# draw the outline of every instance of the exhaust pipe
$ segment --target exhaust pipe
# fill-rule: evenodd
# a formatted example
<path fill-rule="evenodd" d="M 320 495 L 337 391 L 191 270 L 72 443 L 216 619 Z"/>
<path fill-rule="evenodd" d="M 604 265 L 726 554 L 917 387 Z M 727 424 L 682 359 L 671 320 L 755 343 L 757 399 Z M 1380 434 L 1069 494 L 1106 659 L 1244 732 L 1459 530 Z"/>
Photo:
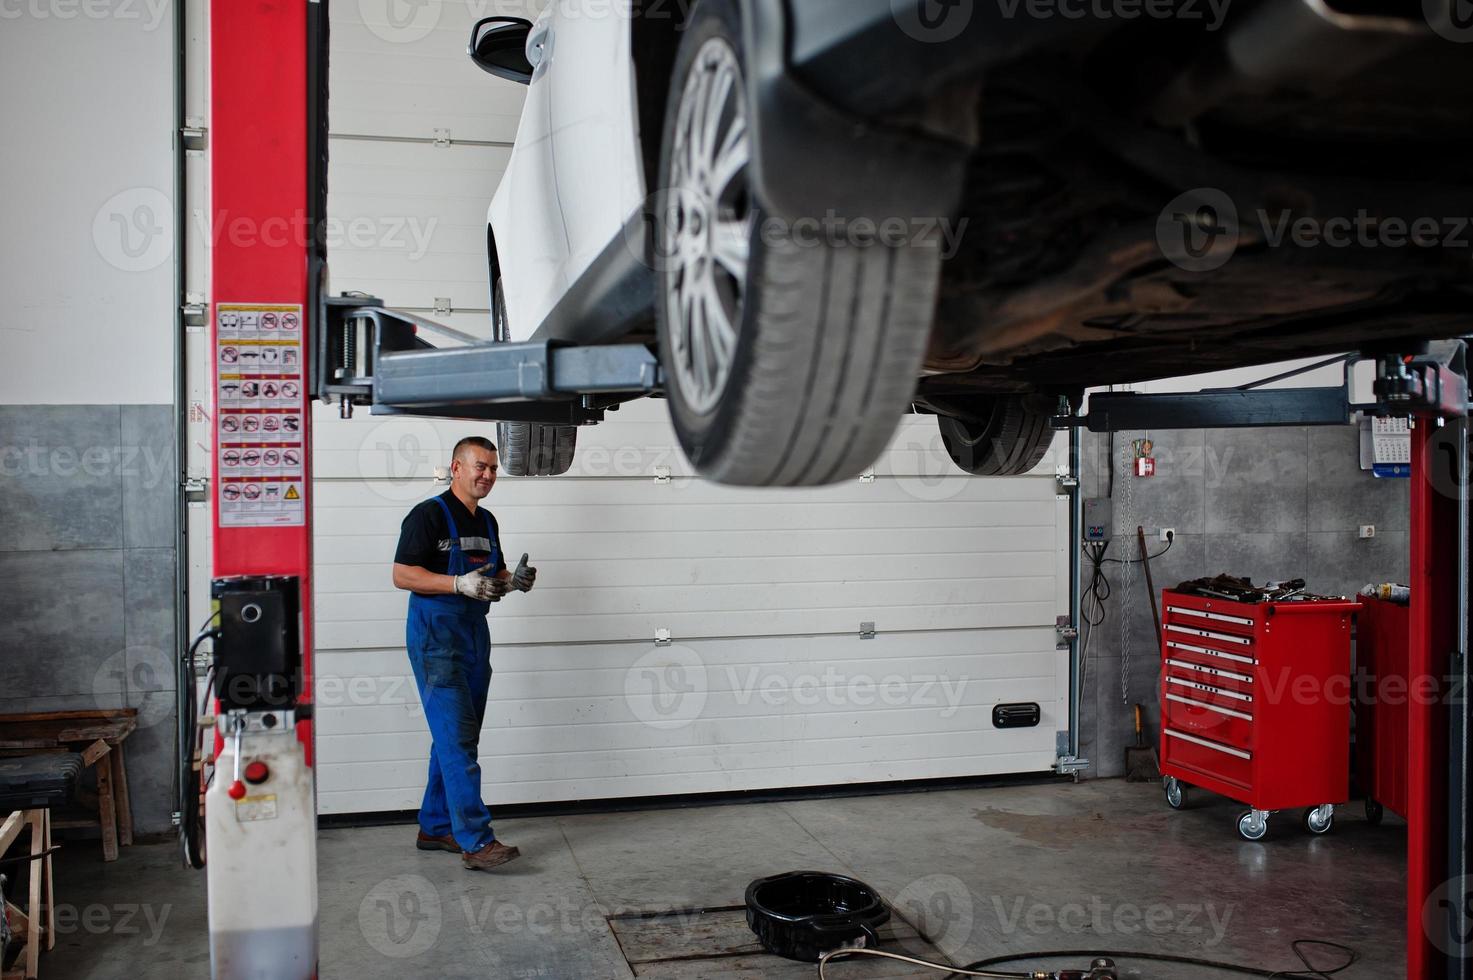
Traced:
<path fill-rule="evenodd" d="M 1269 0 L 1235 22 L 1230 21 L 1220 46 L 1169 83 L 1152 106 L 1152 118 L 1164 125 L 1181 125 L 1237 96 L 1265 93 L 1284 89 L 1311 94 L 1334 92 L 1340 81 L 1419 42 L 1434 37 L 1427 21 L 1392 14 L 1385 0 L 1380 0 L 1384 13 L 1347 12 L 1324 0 Z"/>

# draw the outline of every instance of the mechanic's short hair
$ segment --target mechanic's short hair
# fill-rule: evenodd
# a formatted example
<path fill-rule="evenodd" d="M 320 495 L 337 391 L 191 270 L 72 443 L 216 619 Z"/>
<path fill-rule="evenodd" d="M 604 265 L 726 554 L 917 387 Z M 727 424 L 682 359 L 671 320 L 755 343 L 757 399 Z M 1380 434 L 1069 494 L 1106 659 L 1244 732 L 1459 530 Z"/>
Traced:
<path fill-rule="evenodd" d="M 498 452 L 496 445 L 487 438 L 479 436 L 470 436 L 462 439 L 455 445 L 451 460 L 459 459 L 466 448 L 474 447 L 493 453 Z"/>

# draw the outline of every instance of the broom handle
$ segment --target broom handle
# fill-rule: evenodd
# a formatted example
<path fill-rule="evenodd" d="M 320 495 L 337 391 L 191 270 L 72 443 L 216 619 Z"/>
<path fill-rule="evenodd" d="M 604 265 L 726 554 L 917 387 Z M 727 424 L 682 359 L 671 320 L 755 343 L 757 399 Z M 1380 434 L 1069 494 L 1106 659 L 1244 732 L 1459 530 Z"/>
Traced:
<path fill-rule="evenodd" d="M 1144 568 L 1149 597 L 1153 616 L 1153 626 L 1155 630 L 1157 645 L 1157 649 L 1161 650 L 1162 642 L 1160 615 L 1153 580 L 1143 527 L 1139 525 L 1137 530 L 1139 551 Z"/>

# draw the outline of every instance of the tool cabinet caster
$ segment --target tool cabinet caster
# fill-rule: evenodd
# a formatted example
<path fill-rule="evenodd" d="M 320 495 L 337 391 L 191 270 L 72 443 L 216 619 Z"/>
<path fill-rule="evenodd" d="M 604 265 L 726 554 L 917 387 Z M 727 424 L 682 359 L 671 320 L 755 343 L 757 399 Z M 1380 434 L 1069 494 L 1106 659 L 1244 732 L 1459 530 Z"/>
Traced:
<path fill-rule="evenodd" d="M 1260 841 L 1267 835 L 1269 811 L 1249 810 L 1241 813 L 1237 821 L 1237 829 L 1241 838 L 1247 841 L 1254 842 Z"/>
<path fill-rule="evenodd" d="M 1376 800 L 1367 797 L 1365 801 L 1365 818 L 1367 823 L 1372 826 L 1380 826 L 1384 817 L 1384 806 Z"/>
<path fill-rule="evenodd" d="M 1175 777 L 1168 776 L 1163 778 L 1163 785 L 1167 803 L 1172 809 L 1179 810 L 1185 809 L 1189 803 L 1188 794 L 1189 786 Z"/>
<path fill-rule="evenodd" d="M 1305 829 L 1315 835 L 1322 835 L 1330 831 L 1333 826 L 1334 818 L 1334 804 L 1325 804 L 1320 806 L 1306 809 L 1303 814 L 1301 820 Z"/>

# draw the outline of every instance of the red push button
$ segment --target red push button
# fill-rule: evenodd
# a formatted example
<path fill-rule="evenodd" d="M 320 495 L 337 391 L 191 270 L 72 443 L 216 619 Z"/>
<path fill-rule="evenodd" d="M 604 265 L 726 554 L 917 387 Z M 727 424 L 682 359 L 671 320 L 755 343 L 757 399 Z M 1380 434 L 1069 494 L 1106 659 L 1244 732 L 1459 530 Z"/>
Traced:
<path fill-rule="evenodd" d="M 266 764 L 260 761 L 254 761 L 245 766 L 244 775 L 245 780 L 253 784 L 259 784 L 264 782 L 269 776 L 269 770 Z"/>

